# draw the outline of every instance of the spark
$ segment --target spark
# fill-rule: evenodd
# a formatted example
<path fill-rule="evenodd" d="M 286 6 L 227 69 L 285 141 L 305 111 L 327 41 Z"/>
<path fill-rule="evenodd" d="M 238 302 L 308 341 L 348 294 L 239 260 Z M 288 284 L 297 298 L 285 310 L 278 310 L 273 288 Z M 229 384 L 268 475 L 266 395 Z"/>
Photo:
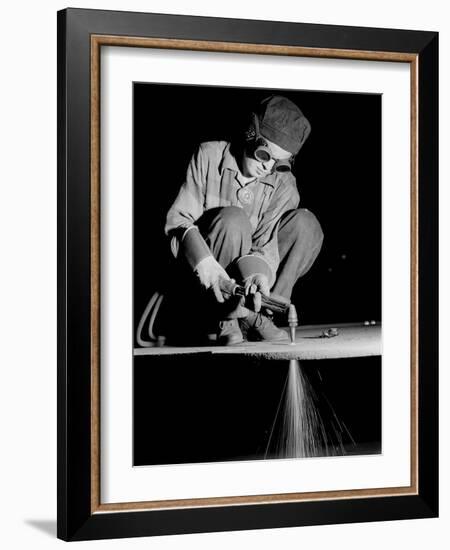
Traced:
<path fill-rule="evenodd" d="M 278 458 L 298 458 L 336 455 L 345 453 L 343 434 L 348 435 L 354 445 L 354 441 L 344 423 L 341 423 L 328 399 L 322 394 L 326 402 L 328 414 L 327 427 L 319 409 L 319 399 L 306 374 L 297 360 L 291 360 L 285 382 L 275 416 L 265 453 L 265 458 L 274 455 Z M 277 423 L 281 424 L 277 432 L 278 436 L 274 442 L 275 427 Z"/>

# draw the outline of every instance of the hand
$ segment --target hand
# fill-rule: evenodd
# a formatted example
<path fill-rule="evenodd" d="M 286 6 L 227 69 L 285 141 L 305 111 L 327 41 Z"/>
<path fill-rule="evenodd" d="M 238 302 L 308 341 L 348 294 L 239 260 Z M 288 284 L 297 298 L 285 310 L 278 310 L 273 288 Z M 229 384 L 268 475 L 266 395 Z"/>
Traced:
<path fill-rule="evenodd" d="M 216 299 L 220 304 L 225 301 L 220 289 L 220 278 L 230 280 L 230 278 L 223 267 L 217 262 L 213 256 L 207 256 L 197 264 L 194 270 L 199 279 L 201 284 L 204 288 L 213 290 Z"/>
<path fill-rule="evenodd" d="M 268 277 L 263 274 L 255 274 L 248 277 L 244 280 L 245 296 L 251 296 L 253 304 L 253 308 L 252 308 L 255 312 L 259 312 L 261 308 L 261 294 L 268 296 L 270 295 L 270 290 Z"/>

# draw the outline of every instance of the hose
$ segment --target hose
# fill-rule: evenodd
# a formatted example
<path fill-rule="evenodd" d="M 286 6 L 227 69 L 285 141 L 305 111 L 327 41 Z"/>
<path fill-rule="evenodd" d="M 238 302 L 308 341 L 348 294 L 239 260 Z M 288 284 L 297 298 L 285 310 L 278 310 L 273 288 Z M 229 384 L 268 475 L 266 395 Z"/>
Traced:
<path fill-rule="evenodd" d="M 153 331 L 154 323 L 164 297 L 164 295 L 156 291 L 151 297 L 141 317 L 137 328 L 136 337 L 138 344 L 142 347 L 151 347 L 162 344 L 164 337 L 156 337 Z M 141 336 L 142 330 L 148 317 L 148 334 L 149 340 L 144 340 Z"/>

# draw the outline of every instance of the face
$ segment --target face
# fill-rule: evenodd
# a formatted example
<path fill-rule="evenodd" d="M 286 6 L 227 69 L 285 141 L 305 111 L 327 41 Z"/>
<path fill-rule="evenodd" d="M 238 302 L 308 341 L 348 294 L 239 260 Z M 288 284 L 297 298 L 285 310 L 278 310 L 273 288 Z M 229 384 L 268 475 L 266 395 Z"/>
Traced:
<path fill-rule="evenodd" d="M 262 177 L 271 173 L 277 160 L 288 160 L 292 155 L 290 152 L 283 149 L 274 143 L 266 139 L 265 140 L 266 142 L 271 154 L 272 158 L 265 162 L 259 161 L 253 155 L 248 157 L 248 153 L 244 152 L 242 160 L 242 172 L 245 177 Z"/>

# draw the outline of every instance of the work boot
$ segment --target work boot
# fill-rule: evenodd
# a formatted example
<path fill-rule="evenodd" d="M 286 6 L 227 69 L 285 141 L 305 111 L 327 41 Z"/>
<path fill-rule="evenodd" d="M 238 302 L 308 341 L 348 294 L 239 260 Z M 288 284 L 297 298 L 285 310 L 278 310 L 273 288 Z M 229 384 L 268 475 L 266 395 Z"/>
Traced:
<path fill-rule="evenodd" d="M 277 342 L 288 341 L 289 337 L 286 331 L 278 328 L 269 317 L 261 313 L 257 313 L 250 311 L 249 315 L 245 318 L 240 320 L 240 327 L 247 340 L 252 341 L 266 341 Z"/>
<path fill-rule="evenodd" d="M 244 341 L 244 339 L 237 319 L 227 319 L 219 322 L 219 326 L 217 334 L 217 344 L 225 346 L 238 344 Z"/>

